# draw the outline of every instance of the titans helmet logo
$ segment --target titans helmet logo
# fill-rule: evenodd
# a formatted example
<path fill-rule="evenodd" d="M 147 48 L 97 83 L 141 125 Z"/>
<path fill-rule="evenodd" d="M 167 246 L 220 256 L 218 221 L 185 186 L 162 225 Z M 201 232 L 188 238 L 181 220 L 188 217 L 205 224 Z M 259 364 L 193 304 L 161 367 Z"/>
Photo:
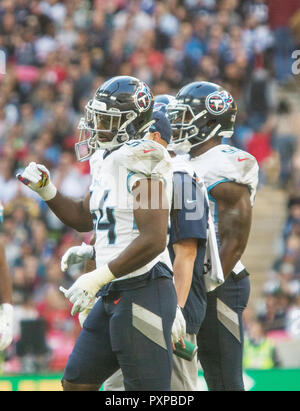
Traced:
<path fill-rule="evenodd" d="M 208 95 L 206 98 L 205 104 L 206 108 L 211 114 L 216 115 L 220 115 L 224 113 L 229 107 L 233 100 L 230 94 L 225 91 L 220 91 L 222 92 L 214 92 Z"/>
<path fill-rule="evenodd" d="M 151 92 L 149 88 L 145 83 L 141 83 L 141 84 L 136 91 L 134 95 L 134 101 L 137 108 L 139 112 L 143 112 L 148 110 L 150 108 L 152 101 L 153 97 Z"/>

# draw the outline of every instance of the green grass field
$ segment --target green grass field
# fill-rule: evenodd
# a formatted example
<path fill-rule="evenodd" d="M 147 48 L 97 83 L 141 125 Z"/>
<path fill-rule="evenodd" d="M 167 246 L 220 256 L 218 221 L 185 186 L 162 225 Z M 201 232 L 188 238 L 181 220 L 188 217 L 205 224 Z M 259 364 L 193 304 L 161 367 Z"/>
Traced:
<path fill-rule="evenodd" d="M 247 391 L 300 391 L 300 369 L 275 369 L 271 370 L 249 370 L 245 371 L 244 376 L 245 386 Z M 61 374 L 44 374 L 42 375 L 26 375 L 4 376 L 0 376 L 0 391 L 61 391 L 61 383 L 60 385 Z M 201 372 L 199 372 L 199 390 L 203 391 L 207 390 L 204 378 Z"/>

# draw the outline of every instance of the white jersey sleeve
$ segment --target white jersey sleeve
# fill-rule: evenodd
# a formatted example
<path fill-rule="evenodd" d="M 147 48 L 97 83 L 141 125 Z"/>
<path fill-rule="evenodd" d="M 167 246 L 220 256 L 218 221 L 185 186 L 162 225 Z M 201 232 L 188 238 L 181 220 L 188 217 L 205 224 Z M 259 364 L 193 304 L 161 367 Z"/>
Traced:
<path fill-rule="evenodd" d="M 249 188 L 251 203 L 253 206 L 256 193 L 258 181 L 258 172 L 259 168 L 255 157 L 244 151 L 228 145 L 223 144 L 214 147 L 199 156 L 191 160 L 191 164 L 195 166 L 197 174 L 203 175 L 208 192 L 217 185 L 224 182 L 233 182 L 245 185 Z"/>
<path fill-rule="evenodd" d="M 103 157 L 105 150 L 96 150 L 91 157 L 89 161 L 90 171 L 91 178 L 90 191 L 93 191 L 95 184 L 97 184 L 97 178 L 100 174 L 101 169 L 103 161 Z"/>
<path fill-rule="evenodd" d="M 120 150 L 120 164 L 126 168 L 129 172 L 128 185 L 128 190 L 131 191 L 133 186 L 138 180 L 146 178 L 157 179 L 166 182 L 166 177 L 169 178 L 172 172 L 171 159 L 167 150 L 161 145 L 151 140 L 142 140 L 132 141 L 123 146 L 122 150 Z"/>

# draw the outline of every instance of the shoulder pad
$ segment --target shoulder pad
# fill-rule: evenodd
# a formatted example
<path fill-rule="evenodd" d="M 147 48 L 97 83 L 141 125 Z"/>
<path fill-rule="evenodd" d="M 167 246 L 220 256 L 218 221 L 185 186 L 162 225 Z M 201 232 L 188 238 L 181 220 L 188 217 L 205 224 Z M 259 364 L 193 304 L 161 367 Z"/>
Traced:
<path fill-rule="evenodd" d="M 248 179 L 250 175 L 251 176 L 254 177 L 258 172 L 258 165 L 257 161 L 254 156 L 242 150 L 239 150 L 233 154 L 232 157 L 232 164 L 234 168 L 234 169 L 238 170 L 238 174 L 239 174 L 241 179 Z"/>
<path fill-rule="evenodd" d="M 156 177 L 160 178 L 164 176 L 164 174 L 171 171 L 171 159 L 167 150 L 161 145 L 151 140 L 142 140 L 133 141 L 125 144 L 120 151 L 119 162 L 131 172 L 148 177 Z"/>
<path fill-rule="evenodd" d="M 248 153 L 240 149 L 227 145 L 220 145 L 215 148 L 217 151 L 217 157 L 214 151 L 211 152 L 212 157 L 215 161 L 214 166 L 214 172 L 217 176 L 229 179 L 230 180 L 239 182 L 243 183 L 244 179 L 248 180 L 250 174 L 253 178 L 258 172 L 258 165 L 255 157 Z"/>
<path fill-rule="evenodd" d="M 224 153 L 224 163 L 218 164 L 221 168 L 219 172 L 222 176 L 231 181 L 241 184 L 247 185 L 250 191 L 251 195 L 251 201 L 253 204 L 258 183 L 258 179 L 259 167 L 257 161 L 254 156 L 247 152 L 239 149 L 235 148 L 231 150 L 226 148 L 222 150 Z"/>

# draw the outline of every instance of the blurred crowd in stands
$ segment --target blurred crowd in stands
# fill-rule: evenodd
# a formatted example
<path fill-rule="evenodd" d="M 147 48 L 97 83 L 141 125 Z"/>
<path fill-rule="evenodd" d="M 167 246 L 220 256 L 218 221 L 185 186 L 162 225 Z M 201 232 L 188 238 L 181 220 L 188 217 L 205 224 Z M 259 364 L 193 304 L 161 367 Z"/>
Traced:
<path fill-rule="evenodd" d="M 300 48 L 300 0 L 151 0 L 1 0 L 0 5 L 0 116 L 0 199 L 5 207 L 5 218 L 2 231 L 13 282 L 16 319 L 15 342 L 5 353 L 4 372 L 28 372 L 45 368 L 55 371 L 62 369 L 79 329 L 78 320 L 70 316 L 70 306 L 58 289 L 58 285 L 68 286 L 79 273 L 82 267 L 75 267 L 64 275 L 60 269 L 60 258 L 68 247 L 89 241 L 90 233 L 80 234 L 63 226 L 38 197 L 16 180 L 15 173 L 31 161 L 44 164 L 50 169 L 53 180 L 62 193 L 74 197 L 83 197 L 89 188 L 89 163 L 76 163 L 73 146 L 77 138 L 77 126 L 87 101 L 98 86 L 108 77 L 116 75 L 131 75 L 141 78 L 151 86 L 154 95 L 167 93 L 175 95 L 181 86 L 193 80 L 206 80 L 222 84 L 233 93 L 239 109 L 235 135 L 231 143 L 254 154 L 261 166 L 260 187 L 270 182 L 294 194 L 288 205 L 289 214 L 282 238 L 282 254 L 274 266 L 272 284 L 266 284 L 266 307 L 258 319 L 264 330 L 280 329 L 300 335 L 300 318 L 298 329 L 294 332 L 288 324 L 295 324 L 292 316 L 300 316 L 300 194 L 300 164 L 298 159 L 300 135 L 297 126 L 297 105 L 287 97 L 298 85 L 291 71 L 293 50 Z M 34 332 L 41 334 L 35 346 L 31 348 L 27 337 Z"/>

